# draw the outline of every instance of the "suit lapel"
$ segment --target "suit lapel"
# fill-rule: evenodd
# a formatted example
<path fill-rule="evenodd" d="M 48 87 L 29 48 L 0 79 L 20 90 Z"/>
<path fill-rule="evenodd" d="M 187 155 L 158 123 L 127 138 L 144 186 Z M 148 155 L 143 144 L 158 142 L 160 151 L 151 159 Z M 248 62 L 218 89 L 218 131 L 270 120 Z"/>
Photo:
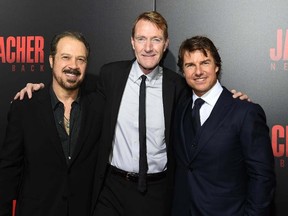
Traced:
<path fill-rule="evenodd" d="M 233 99 L 230 92 L 225 88 L 223 86 L 223 91 L 220 96 L 211 113 L 209 117 L 204 124 L 201 129 L 201 134 L 199 134 L 198 147 L 195 153 L 191 159 L 192 160 L 200 153 L 203 148 L 209 141 L 221 126 L 226 119 L 226 117 L 232 109 L 233 103 Z"/>
<path fill-rule="evenodd" d="M 75 144 L 75 149 L 73 153 L 72 161 L 71 161 L 70 165 L 72 165 L 75 160 L 80 152 L 85 142 L 90 131 L 93 127 L 90 127 L 94 124 L 90 122 L 92 122 L 94 120 L 93 116 L 96 114 L 91 113 L 92 108 L 90 109 L 91 106 L 88 105 L 91 103 L 90 97 L 86 95 L 85 96 L 81 96 L 82 98 L 81 104 L 82 102 L 81 109 L 82 109 L 81 114 L 82 115 L 81 118 L 80 128 L 78 136 L 76 146 Z"/>
<path fill-rule="evenodd" d="M 48 133 L 43 133 L 48 137 L 45 139 L 50 140 L 50 144 L 54 146 L 57 153 L 63 162 L 66 163 L 62 147 L 61 142 L 59 138 L 57 129 L 55 123 L 54 117 L 52 109 L 51 99 L 50 97 L 49 90 L 50 88 L 48 87 L 39 92 L 38 103 L 39 101 L 39 107 L 36 112 L 36 115 L 38 115 L 38 118 L 42 125 L 44 130 L 48 131 Z"/>
<path fill-rule="evenodd" d="M 166 144 L 169 145 L 170 141 L 170 131 L 171 119 L 174 106 L 175 96 L 175 82 L 171 79 L 170 79 L 169 75 L 170 74 L 165 72 L 165 69 L 163 69 L 163 80 L 162 91 L 163 103 L 165 126 L 165 136 Z"/>
<path fill-rule="evenodd" d="M 190 98 L 184 103 L 183 110 L 181 113 L 180 122 L 181 122 L 180 126 L 180 130 L 181 134 L 180 133 L 181 140 L 182 146 L 179 146 L 183 154 L 181 155 L 185 155 L 186 161 L 188 161 L 190 160 L 190 156 L 191 152 L 190 153 L 191 147 L 189 150 L 187 147 L 188 144 L 187 143 L 188 140 L 186 140 L 185 131 L 188 131 L 183 127 L 187 127 L 186 126 L 185 122 L 191 120 L 185 117 L 187 117 L 187 112 L 189 112 L 191 116 L 191 109 L 192 99 Z M 190 143 L 191 145 L 193 144 L 191 143 Z M 192 129 L 191 132 L 192 134 Z"/>
<path fill-rule="evenodd" d="M 112 106 L 111 111 L 111 125 L 116 125 L 118 114 L 124 91 L 128 78 L 131 68 L 133 62 L 132 62 L 122 71 L 124 72 L 114 73 L 114 74 L 118 75 L 118 76 L 114 78 L 114 80 L 113 85 L 114 83 L 113 89 L 114 89 L 112 98 L 113 98 L 112 102 L 111 103 Z M 115 127 L 113 130 L 110 135 L 111 136 L 113 137 Z"/>

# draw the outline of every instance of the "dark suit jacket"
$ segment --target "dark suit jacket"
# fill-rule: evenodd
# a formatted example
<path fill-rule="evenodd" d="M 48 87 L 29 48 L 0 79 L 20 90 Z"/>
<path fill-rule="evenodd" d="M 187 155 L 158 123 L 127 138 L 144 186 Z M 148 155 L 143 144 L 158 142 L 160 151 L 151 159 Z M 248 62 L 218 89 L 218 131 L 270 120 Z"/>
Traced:
<path fill-rule="evenodd" d="M 99 93 L 95 93 L 88 95 L 82 95 L 81 99 L 83 103 L 81 128 L 79 133 L 79 137 L 74 151 L 72 160 L 69 166 L 67 165 L 55 124 L 49 92 L 49 87 L 34 94 L 32 100 L 16 101 L 12 103 L 8 119 L 8 124 L 5 141 L 0 151 L 0 215 L 11 216 L 11 205 L 13 199 L 17 199 L 17 204 L 16 215 L 27 216 L 66 216 L 69 212 L 69 216 L 82 216 L 89 215 L 91 207 L 91 200 L 94 177 L 94 171 L 97 159 L 98 145 L 97 143 L 100 137 L 102 121 L 103 98 Z"/>
<path fill-rule="evenodd" d="M 104 122 L 103 133 L 103 140 L 101 148 L 101 154 L 98 165 L 101 171 L 97 173 L 96 182 L 95 196 L 98 196 L 105 176 L 105 171 L 112 145 L 118 113 L 123 93 L 132 65 L 134 61 L 123 61 L 119 62 L 116 62 L 105 65 L 101 68 L 99 81 L 100 80 L 99 86 L 100 90 L 105 96 L 106 102 Z M 170 160 L 172 152 L 170 151 L 171 143 L 170 137 L 172 121 L 174 120 L 174 111 L 180 97 L 185 97 L 188 89 L 184 79 L 176 73 L 166 68 L 163 68 L 163 97 L 165 125 L 165 139 L 167 146 L 168 164 L 168 175 L 167 179 L 172 180 L 173 175 L 169 171 L 174 169 L 172 159 Z"/>
<path fill-rule="evenodd" d="M 266 119 L 264 111 L 259 105 L 237 99 L 233 99 L 230 92 L 225 87 L 207 121 L 201 127 L 198 138 L 189 139 L 189 134 L 184 135 L 192 128 L 183 128 L 184 124 L 189 127 L 186 121 L 189 121 L 191 114 L 191 98 L 180 104 L 176 111 L 174 148 L 177 164 L 175 178 L 175 193 L 173 207 L 173 215 L 182 216 L 186 216 L 190 215 L 195 216 L 218 216 L 269 215 L 269 208 L 272 200 L 275 185 L 274 162 L 269 134 L 269 129 L 266 124 Z M 187 151 L 186 140 L 189 140 L 194 147 Z"/>

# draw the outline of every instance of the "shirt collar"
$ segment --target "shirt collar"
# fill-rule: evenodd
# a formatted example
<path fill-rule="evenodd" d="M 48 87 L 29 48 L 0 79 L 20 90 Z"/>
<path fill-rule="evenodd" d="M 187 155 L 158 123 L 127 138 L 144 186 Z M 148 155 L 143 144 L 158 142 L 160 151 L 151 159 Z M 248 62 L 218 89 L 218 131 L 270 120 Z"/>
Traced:
<path fill-rule="evenodd" d="M 213 87 L 207 92 L 202 96 L 201 97 L 205 102 L 206 103 L 207 103 L 212 106 L 214 106 L 216 103 L 220 95 L 223 90 L 223 88 L 218 80 L 217 81 Z M 194 102 L 197 98 L 199 98 L 196 94 L 195 95 L 193 91 L 193 104 Z"/>
<path fill-rule="evenodd" d="M 133 82 L 137 82 L 143 74 L 143 73 L 137 60 L 135 60 L 132 66 L 131 71 L 131 77 L 133 81 Z M 152 83 L 152 82 L 157 80 L 161 75 L 163 71 L 162 67 L 161 67 L 158 65 L 153 71 L 146 75 L 147 79 L 148 82 Z"/>
<path fill-rule="evenodd" d="M 62 102 L 58 100 L 58 99 L 52 87 L 52 84 L 50 87 L 50 92 L 49 90 L 50 94 L 51 102 L 53 110 L 57 109 L 60 104 L 62 104 Z M 81 96 L 80 92 L 81 90 L 79 89 L 78 95 L 76 99 L 73 103 L 73 104 L 77 105 L 75 104 L 79 105 L 80 103 L 80 94 Z"/>

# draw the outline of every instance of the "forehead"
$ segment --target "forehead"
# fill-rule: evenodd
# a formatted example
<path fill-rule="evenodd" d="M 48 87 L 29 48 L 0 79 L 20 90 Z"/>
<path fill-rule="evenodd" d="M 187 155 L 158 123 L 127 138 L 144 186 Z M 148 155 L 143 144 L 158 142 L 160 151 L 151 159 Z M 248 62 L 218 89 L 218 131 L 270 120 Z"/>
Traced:
<path fill-rule="evenodd" d="M 84 43 L 74 38 L 70 37 L 64 37 L 59 40 L 57 46 L 57 53 L 78 54 L 76 55 L 86 55 L 87 51 L 85 46 Z"/>
<path fill-rule="evenodd" d="M 140 20 L 136 23 L 135 28 L 135 36 L 140 36 L 138 35 L 145 36 L 159 36 L 164 37 L 164 31 L 157 26 L 156 24 L 146 20 Z"/>
<path fill-rule="evenodd" d="M 209 60 L 214 61 L 213 57 L 212 56 L 210 51 L 209 50 L 205 50 L 207 55 L 207 57 L 205 54 L 203 50 L 196 50 L 194 51 L 185 51 L 184 54 L 184 61 L 188 61 L 186 60 L 193 61 L 202 61 Z"/>

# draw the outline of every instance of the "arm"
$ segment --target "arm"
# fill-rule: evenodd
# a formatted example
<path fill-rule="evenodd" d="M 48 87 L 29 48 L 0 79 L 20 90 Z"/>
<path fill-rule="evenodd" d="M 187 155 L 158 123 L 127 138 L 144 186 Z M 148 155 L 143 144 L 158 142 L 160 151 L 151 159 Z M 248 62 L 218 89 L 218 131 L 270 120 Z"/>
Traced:
<path fill-rule="evenodd" d="M 249 110 L 246 114 L 242 124 L 243 126 L 241 130 L 240 137 L 247 170 L 248 178 L 247 204 L 245 211 L 245 215 L 249 215 L 268 216 L 274 194 L 276 181 L 275 179 L 274 166 L 274 160 L 269 133 L 269 129 L 266 123 L 266 118 L 265 114 L 263 110 L 259 105 L 253 104 Z"/>
<path fill-rule="evenodd" d="M 12 216 L 12 200 L 17 199 L 20 183 L 21 176 L 23 165 L 23 149 L 22 145 L 23 135 L 21 128 L 21 110 L 17 110 L 15 103 L 11 103 L 11 108 L 8 115 L 8 125 L 6 129 L 6 135 L 3 143 L 0 149 L 0 198 L 0 215 L 7 216 Z"/>
<path fill-rule="evenodd" d="M 28 98 L 31 99 L 34 91 L 37 91 L 42 89 L 46 86 L 42 83 L 27 83 L 25 87 L 18 92 L 17 93 L 14 97 L 14 100 L 20 99 L 18 100 L 23 100 L 26 94 L 27 94 Z M 82 90 L 88 92 L 88 93 L 97 91 L 97 76 L 96 76 L 92 74 L 86 74 L 86 77 L 82 85 Z"/>
<path fill-rule="evenodd" d="M 25 95 L 26 93 L 27 95 L 30 100 L 32 97 L 32 93 L 35 91 L 37 91 L 44 88 L 46 86 L 42 83 L 35 84 L 31 83 L 27 83 L 25 87 L 18 92 L 17 93 L 14 97 L 14 100 L 21 99 L 19 100 L 23 100 Z"/>

